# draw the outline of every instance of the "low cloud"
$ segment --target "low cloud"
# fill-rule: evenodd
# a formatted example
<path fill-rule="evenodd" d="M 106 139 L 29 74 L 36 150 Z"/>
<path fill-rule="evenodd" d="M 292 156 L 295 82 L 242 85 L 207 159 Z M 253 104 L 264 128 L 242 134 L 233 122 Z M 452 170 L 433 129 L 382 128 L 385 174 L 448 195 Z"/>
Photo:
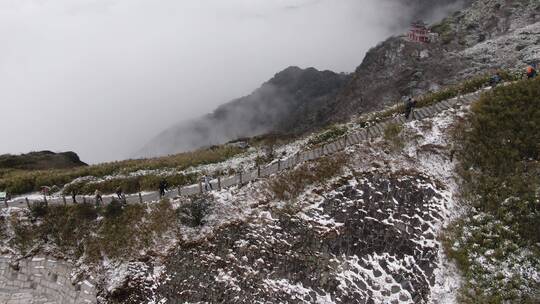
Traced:
<path fill-rule="evenodd" d="M 291 65 L 348 72 L 353 71 L 369 48 L 386 37 L 399 31 L 416 11 L 416 6 L 405 6 L 402 1 L 359 0 L 227 0 L 165 0 L 161 1 L 135 0 L 0 0 L 0 93 L 2 118 L 0 122 L 1 153 L 17 153 L 46 149 L 58 151 L 75 150 L 85 162 L 98 162 L 125 158 L 160 131 L 180 121 L 187 121 L 210 112 L 220 104 L 247 94 L 280 70 Z"/>

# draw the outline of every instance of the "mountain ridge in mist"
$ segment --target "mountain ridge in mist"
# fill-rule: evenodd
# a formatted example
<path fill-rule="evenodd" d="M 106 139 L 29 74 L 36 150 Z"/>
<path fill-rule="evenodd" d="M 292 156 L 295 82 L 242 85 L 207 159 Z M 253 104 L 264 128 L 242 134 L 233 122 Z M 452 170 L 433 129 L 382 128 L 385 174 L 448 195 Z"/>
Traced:
<path fill-rule="evenodd" d="M 344 87 L 350 79 L 347 74 L 340 74 L 330 71 L 320 71 L 314 68 L 302 69 L 298 67 L 291 66 L 278 73 L 251 94 L 234 100 L 219 107 L 212 113 L 191 121 L 180 123 L 162 132 L 142 148 L 135 156 L 139 157 L 160 156 L 217 144 L 244 137 L 249 137 L 264 134 L 270 132 L 301 133 L 318 121 L 321 110 L 328 101 L 336 96 L 340 89 Z"/>

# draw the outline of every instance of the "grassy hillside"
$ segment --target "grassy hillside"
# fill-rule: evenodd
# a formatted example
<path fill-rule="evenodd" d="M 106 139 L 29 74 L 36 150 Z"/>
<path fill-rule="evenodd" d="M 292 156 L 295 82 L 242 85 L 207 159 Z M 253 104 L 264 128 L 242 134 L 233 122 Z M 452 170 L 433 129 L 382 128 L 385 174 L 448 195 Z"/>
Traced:
<path fill-rule="evenodd" d="M 460 175 L 464 178 L 461 187 L 463 197 L 469 205 L 469 214 L 463 219 L 455 223 L 447 240 L 447 248 L 451 257 L 455 258 L 465 277 L 461 298 L 462 303 L 540 303 L 540 283 L 528 274 L 540 270 L 540 122 L 540 78 L 533 81 L 522 81 L 512 85 L 498 88 L 482 97 L 480 101 L 473 106 L 472 111 L 466 122 L 458 128 L 457 137 L 460 166 Z"/>
<path fill-rule="evenodd" d="M 15 155 L 8 154 L 0 155 L 0 170 L 14 169 L 23 170 L 36 170 L 59 169 L 74 168 L 76 167 L 87 166 L 87 164 L 81 161 L 79 157 L 76 153 L 72 152 L 55 153 L 50 151 L 41 151 L 39 152 L 32 152 L 27 154 Z"/>
<path fill-rule="evenodd" d="M 21 194 L 39 190 L 41 186 L 51 186 L 55 185 L 61 187 L 71 182 L 76 178 L 88 176 L 101 177 L 116 174 L 125 174 L 142 170 L 175 169 L 179 171 L 194 166 L 205 164 L 220 162 L 225 160 L 243 151 L 239 148 L 224 146 L 220 146 L 159 158 L 128 160 L 101 164 L 84 167 L 69 169 L 47 170 L 27 171 L 29 170 L 0 170 L 0 189 L 5 190 L 13 194 Z M 119 181 L 111 181 L 100 186 L 100 189 L 106 192 L 119 186 L 123 186 L 126 191 L 155 190 L 159 181 L 159 177 L 151 175 L 147 176 L 134 178 L 127 181 L 122 181 L 123 184 L 113 185 Z M 180 175 L 173 177 L 169 183 L 172 185 L 181 185 L 191 180 Z M 85 189 L 83 184 L 78 184 L 72 187 L 77 187 L 80 194 L 87 190 L 90 194 L 95 188 L 89 189 Z"/>

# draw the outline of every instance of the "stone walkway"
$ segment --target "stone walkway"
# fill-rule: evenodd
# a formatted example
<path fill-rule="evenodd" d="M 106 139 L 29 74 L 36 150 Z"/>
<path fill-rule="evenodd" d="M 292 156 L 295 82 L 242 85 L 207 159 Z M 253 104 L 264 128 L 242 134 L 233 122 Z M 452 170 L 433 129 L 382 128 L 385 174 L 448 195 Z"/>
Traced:
<path fill-rule="evenodd" d="M 0 304 L 51 304 L 55 303 L 62 304 L 66 303 L 81 304 L 89 304 L 96 303 L 96 291 L 93 284 L 85 280 L 81 282 L 72 283 L 70 276 L 72 266 L 64 262 L 53 259 L 49 257 L 36 257 L 20 260 L 13 265 L 13 260 L 7 256 L 0 256 Z"/>
<path fill-rule="evenodd" d="M 301 152 L 294 156 L 284 160 L 276 161 L 269 165 L 235 175 L 227 177 L 215 179 L 211 181 L 213 189 L 217 189 L 226 188 L 247 183 L 263 177 L 267 177 L 287 169 L 292 168 L 300 163 L 316 159 L 326 155 L 330 155 L 342 150 L 348 146 L 354 145 L 383 136 L 386 127 L 391 124 L 405 124 L 407 121 L 403 115 L 398 116 L 376 124 L 353 133 L 349 133 L 333 141 L 311 150 Z M 420 120 L 434 116 L 443 111 L 457 105 L 465 104 L 469 104 L 478 99 L 483 92 L 492 89 L 488 87 L 475 92 L 443 101 L 430 106 L 415 109 L 411 120 L 417 119 Z M 193 185 L 187 186 L 172 190 L 167 192 L 164 198 L 172 198 L 180 196 L 189 196 L 199 194 L 203 192 L 203 188 L 201 183 Z M 160 199 L 158 191 L 153 193 L 128 195 L 126 198 L 127 203 L 149 202 L 156 201 Z M 48 204 L 69 204 L 73 203 L 71 198 L 48 198 Z M 93 196 L 76 196 L 77 203 L 86 202 L 94 204 L 95 201 Z M 25 206 L 32 201 L 21 199 L 9 202 L 8 206 Z M 113 197 L 104 197 L 104 204 L 108 204 L 112 201 Z M 5 208 L 4 204 L 0 208 Z"/>

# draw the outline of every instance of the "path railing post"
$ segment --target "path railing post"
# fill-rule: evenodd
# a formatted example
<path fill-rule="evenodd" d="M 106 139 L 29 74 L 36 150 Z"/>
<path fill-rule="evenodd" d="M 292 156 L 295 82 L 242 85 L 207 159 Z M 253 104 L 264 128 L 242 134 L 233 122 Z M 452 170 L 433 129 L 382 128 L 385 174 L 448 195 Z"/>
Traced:
<path fill-rule="evenodd" d="M 143 204 L 143 200 L 142 195 L 139 191 L 138 195 L 139 197 L 139 203 L 142 204 Z"/>
<path fill-rule="evenodd" d="M 257 178 L 260 178 L 261 176 L 261 170 L 260 166 L 257 166 Z"/>
<path fill-rule="evenodd" d="M 217 180 L 218 182 L 218 190 L 221 190 L 221 178 L 219 175 Z"/>
<path fill-rule="evenodd" d="M 48 206 L 48 201 L 46 196 L 44 194 L 44 201 L 46 206 Z"/>
<path fill-rule="evenodd" d="M 30 209 L 31 206 L 30 205 L 29 199 L 27 198 L 25 198 L 26 203 L 28 208 Z"/>
<path fill-rule="evenodd" d="M 203 192 L 202 183 L 203 182 L 199 180 L 199 191 L 202 195 Z"/>
<path fill-rule="evenodd" d="M 243 180 L 242 171 L 240 171 L 239 174 L 239 185 L 241 186 L 243 184 Z"/>
<path fill-rule="evenodd" d="M 7 196 L 4 201 L 6 208 L 8 208 L 9 207 L 7 199 Z"/>
<path fill-rule="evenodd" d="M 67 201 L 65 195 L 62 195 L 62 198 L 64 206 L 67 205 Z"/>
<path fill-rule="evenodd" d="M 281 159 L 278 159 L 278 164 L 277 162 L 278 166 L 278 171 L 281 170 Z"/>

